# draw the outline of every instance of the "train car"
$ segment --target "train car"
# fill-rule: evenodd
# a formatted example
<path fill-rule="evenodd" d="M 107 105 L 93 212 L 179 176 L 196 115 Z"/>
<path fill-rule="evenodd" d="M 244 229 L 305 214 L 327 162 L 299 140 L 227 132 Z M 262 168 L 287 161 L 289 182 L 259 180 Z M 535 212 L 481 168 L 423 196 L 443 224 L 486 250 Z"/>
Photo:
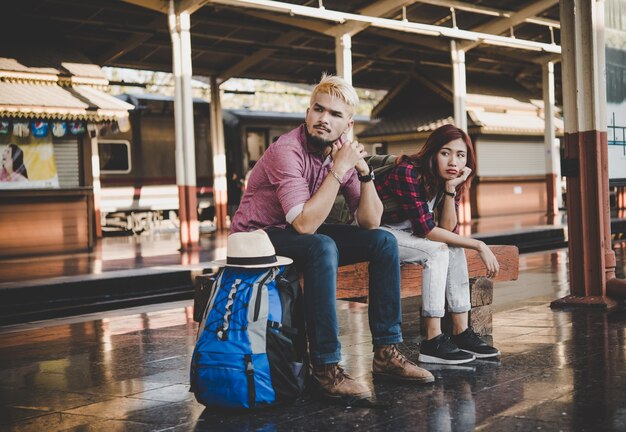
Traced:
<path fill-rule="evenodd" d="M 100 209 L 103 234 L 126 232 L 140 233 L 146 231 L 176 228 L 178 219 L 178 192 L 174 162 L 175 142 L 173 98 L 159 95 L 137 95 L 125 94 L 117 97 L 134 105 L 135 109 L 130 112 L 130 128 L 126 132 L 106 130 L 101 131 L 98 143 L 99 149 L 101 180 Z M 223 114 L 228 185 L 229 215 L 233 214 L 241 196 L 243 181 L 250 161 L 257 160 L 271 143 L 280 135 L 296 127 L 304 121 L 304 113 L 284 113 L 242 110 L 223 110 Z M 214 210 L 212 194 L 213 176 L 213 164 L 211 151 L 209 103 L 201 99 L 194 99 L 195 152 L 198 195 L 198 216 L 201 223 L 201 231 L 213 231 Z M 369 125 L 369 116 L 355 116 L 355 134 Z"/>
<path fill-rule="evenodd" d="M 177 221 L 178 193 L 174 160 L 175 148 L 174 113 L 173 98 L 156 95 L 131 95 L 125 94 L 117 97 L 135 106 L 130 116 L 130 129 L 125 132 L 104 130 L 100 132 L 99 149 L 101 180 L 100 208 L 103 234 L 119 231 L 131 231 L 136 233 L 157 228 L 165 220 Z M 212 164 L 210 160 L 210 142 L 209 103 L 200 99 L 194 99 L 194 112 L 196 167 L 200 215 L 212 206 Z M 225 124 L 229 120 L 225 114 Z"/>

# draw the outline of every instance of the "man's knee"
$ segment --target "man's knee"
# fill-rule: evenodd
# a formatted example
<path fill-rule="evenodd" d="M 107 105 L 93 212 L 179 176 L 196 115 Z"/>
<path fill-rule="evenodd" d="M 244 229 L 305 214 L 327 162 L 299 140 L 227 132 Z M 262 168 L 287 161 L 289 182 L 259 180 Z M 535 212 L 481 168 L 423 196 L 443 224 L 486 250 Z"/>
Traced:
<path fill-rule="evenodd" d="M 313 234 L 308 250 L 310 259 L 321 259 L 325 258 L 336 261 L 338 260 L 338 250 L 337 246 L 335 242 L 331 237 L 321 234 Z"/>
<path fill-rule="evenodd" d="M 396 237 L 391 233 L 385 230 L 379 229 L 372 230 L 367 231 L 371 237 L 372 245 L 375 246 L 376 250 L 392 251 L 393 253 L 397 254 L 398 249 L 398 245 Z"/>

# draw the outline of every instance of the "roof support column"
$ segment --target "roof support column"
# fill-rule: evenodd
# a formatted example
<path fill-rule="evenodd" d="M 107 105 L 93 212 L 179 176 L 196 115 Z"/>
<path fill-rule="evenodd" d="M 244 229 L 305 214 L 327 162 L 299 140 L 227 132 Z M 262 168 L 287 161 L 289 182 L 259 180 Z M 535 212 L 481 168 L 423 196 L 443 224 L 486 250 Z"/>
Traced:
<path fill-rule="evenodd" d="M 560 161 L 560 151 L 559 142 L 556 138 L 554 121 L 555 101 L 554 66 L 554 62 L 547 62 L 542 66 L 543 84 L 544 114 L 545 128 L 544 132 L 545 154 L 546 177 L 547 199 L 547 215 L 551 217 L 556 215 L 562 203 L 562 200 L 560 192 L 561 188 Z"/>
<path fill-rule="evenodd" d="M 221 230 L 226 229 L 227 201 L 227 187 L 226 164 L 225 145 L 222 113 L 220 91 L 218 81 L 216 77 L 210 77 L 210 84 L 211 97 L 210 110 L 210 120 L 211 146 L 213 161 L 213 195 L 215 208 L 216 222 L 216 229 Z"/>
<path fill-rule="evenodd" d="M 465 52 L 465 51 L 457 48 L 457 44 L 455 40 L 450 41 L 451 51 L 452 66 L 453 76 L 453 90 L 454 118 L 456 126 L 467 132 L 466 90 Z"/>
<path fill-rule="evenodd" d="M 624 281 L 615 279 L 615 256 L 611 248 L 609 208 L 608 199 L 608 147 L 606 127 L 606 94 L 604 75 L 605 66 L 604 49 L 604 2 L 600 0 L 562 0 L 560 4 L 562 53 L 562 75 L 565 129 L 565 162 L 567 169 L 567 201 L 570 295 L 552 302 L 551 307 L 576 305 L 610 307 L 615 306 L 615 301 L 607 297 L 608 280 L 626 293 Z"/>
<path fill-rule="evenodd" d="M 456 40 L 451 40 L 450 44 L 453 76 L 452 75 L 453 87 L 453 100 L 454 120 L 457 127 L 467 132 L 466 90 L 465 52 L 464 50 L 458 48 Z M 471 214 L 470 193 L 469 190 L 461 198 L 459 205 L 458 220 L 459 224 L 469 224 L 471 221 Z"/>
<path fill-rule="evenodd" d="M 91 172 L 93 192 L 93 200 L 95 219 L 95 235 L 97 239 L 102 238 L 102 231 L 101 208 L 100 202 L 101 194 L 100 163 L 98 143 L 98 138 L 89 134 L 89 144 L 91 151 Z"/>
<path fill-rule="evenodd" d="M 174 1 L 170 0 L 169 5 L 168 20 L 172 44 L 173 62 L 173 72 L 175 83 L 175 98 L 174 102 L 175 114 L 175 136 L 176 144 L 175 153 L 176 173 L 179 197 L 180 242 L 182 251 L 197 248 L 199 240 L 199 228 L 197 210 L 194 127 L 193 118 L 193 104 L 191 88 L 192 67 L 191 60 L 190 18 L 189 12 L 176 13 Z"/>
<path fill-rule="evenodd" d="M 352 86 L 352 52 L 351 35 L 346 33 L 335 38 L 335 44 L 336 66 L 337 75 L 341 77 Z M 354 139 L 354 133 L 351 129 L 347 137 L 350 141 Z"/>

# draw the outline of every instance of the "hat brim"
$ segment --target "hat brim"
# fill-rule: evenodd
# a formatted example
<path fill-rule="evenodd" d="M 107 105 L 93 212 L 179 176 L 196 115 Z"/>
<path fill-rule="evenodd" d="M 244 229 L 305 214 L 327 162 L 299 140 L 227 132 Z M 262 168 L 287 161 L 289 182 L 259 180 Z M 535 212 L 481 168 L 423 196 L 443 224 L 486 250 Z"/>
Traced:
<path fill-rule="evenodd" d="M 276 262 L 269 264 L 263 264 L 243 265 L 239 264 L 237 265 L 231 264 L 227 264 L 227 259 L 218 260 L 214 260 L 213 263 L 221 267 L 232 267 L 255 268 L 267 268 L 277 266 L 289 265 L 294 262 L 291 258 L 280 256 L 276 256 L 277 260 Z"/>

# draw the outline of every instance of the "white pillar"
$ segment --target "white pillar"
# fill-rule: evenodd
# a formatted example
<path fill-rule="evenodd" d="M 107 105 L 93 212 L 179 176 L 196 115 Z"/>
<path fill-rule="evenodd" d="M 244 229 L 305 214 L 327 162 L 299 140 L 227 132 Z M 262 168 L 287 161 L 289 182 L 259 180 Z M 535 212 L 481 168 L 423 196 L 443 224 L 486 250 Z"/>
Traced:
<path fill-rule="evenodd" d="M 191 47 L 190 28 L 190 16 L 188 12 L 182 12 L 179 19 L 180 27 L 181 59 L 181 75 L 182 105 L 184 156 L 185 172 L 185 184 L 188 186 L 196 186 L 195 147 L 194 124 L 193 101 L 192 87 L 191 83 L 192 77 Z"/>
<path fill-rule="evenodd" d="M 352 84 L 352 62 L 351 47 L 352 47 L 350 34 L 344 34 L 335 38 L 336 67 L 337 73 L 340 76 L 350 84 Z"/>
<path fill-rule="evenodd" d="M 211 77 L 210 82 L 211 100 L 210 104 L 211 122 L 210 126 L 211 134 L 211 145 L 213 161 L 213 195 L 216 214 L 216 229 L 226 229 L 227 201 L 227 177 L 225 147 L 223 124 L 223 119 L 221 105 L 221 99 L 218 81 L 215 77 Z"/>
<path fill-rule="evenodd" d="M 95 230 L 96 238 L 102 238 L 102 223 L 105 222 L 101 220 L 101 190 L 100 167 L 98 137 L 90 135 L 91 158 L 92 182 L 94 203 L 95 225 Z"/>
<path fill-rule="evenodd" d="M 193 102 L 191 88 L 192 67 L 191 61 L 190 18 L 189 12 L 176 13 L 174 1 L 170 0 L 169 5 L 168 20 L 172 43 L 173 63 L 173 71 L 175 83 L 175 98 L 174 103 L 176 148 L 175 153 L 176 173 L 179 197 L 180 241 L 182 250 L 186 250 L 197 247 L 199 239 L 199 226 L 197 216 L 196 176 L 195 165 L 195 148 L 193 114 Z"/>
<path fill-rule="evenodd" d="M 465 131 L 467 131 L 467 116 L 465 100 L 466 102 L 466 83 L 465 60 L 465 52 L 461 49 L 457 49 L 456 40 L 451 40 L 451 53 L 453 76 L 453 92 L 454 118 L 456 126 Z"/>
<path fill-rule="evenodd" d="M 554 66 L 554 62 L 547 62 L 542 66 L 543 82 L 544 116 L 545 125 L 544 133 L 545 155 L 546 181 L 548 205 L 547 211 L 548 215 L 554 215 L 558 213 L 558 209 L 562 206 L 560 165 L 560 149 L 559 142 L 556 138 L 554 121 L 555 101 Z"/>
<path fill-rule="evenodd" d="M 352 86 L 352 71 L 351 34 L 344 34 L 335 38 L 336 68 L 337 74 L 343 78 L 347 82 Z M 347 139 L 350 141 L 354 139 L 354 133 L 352 129 L 348 135 Z"/>
<path fill-rule="evenodd" d="M 174 9 L 174 2 L 170 0 L 168 19 L 170 33 L 172 45 L 172 69 L 174 80 L 174 86 L 175 90 L 174 99 L 175 140 L 175 154 L 176 180 L 179 187 L 185 185 L 184 159 L 183 150 L 183 134 L 182 111 L 182 91 L 181 78 L 182 74 L 181 69 L 181 50 L 180 35 L 178 31 L 177 18 Z"/>
<path fill-rule="evenodd" d="M 450 44 L 453 76 L 452 75 L 453 87 L 453 100 L 454 122 L 457 127 L 467 132 L 468 128 L 467 123 L 466 98 L 466 82 L 465 59 L 465 51 L 457 48 L 456 40 L 451 40 Z M 470 191 L 466 190 L 461 199 L 459 206 L 459 224 L 466 225 L 470 223 L 472 217 L 471 212 L 470 195 Z"/>

